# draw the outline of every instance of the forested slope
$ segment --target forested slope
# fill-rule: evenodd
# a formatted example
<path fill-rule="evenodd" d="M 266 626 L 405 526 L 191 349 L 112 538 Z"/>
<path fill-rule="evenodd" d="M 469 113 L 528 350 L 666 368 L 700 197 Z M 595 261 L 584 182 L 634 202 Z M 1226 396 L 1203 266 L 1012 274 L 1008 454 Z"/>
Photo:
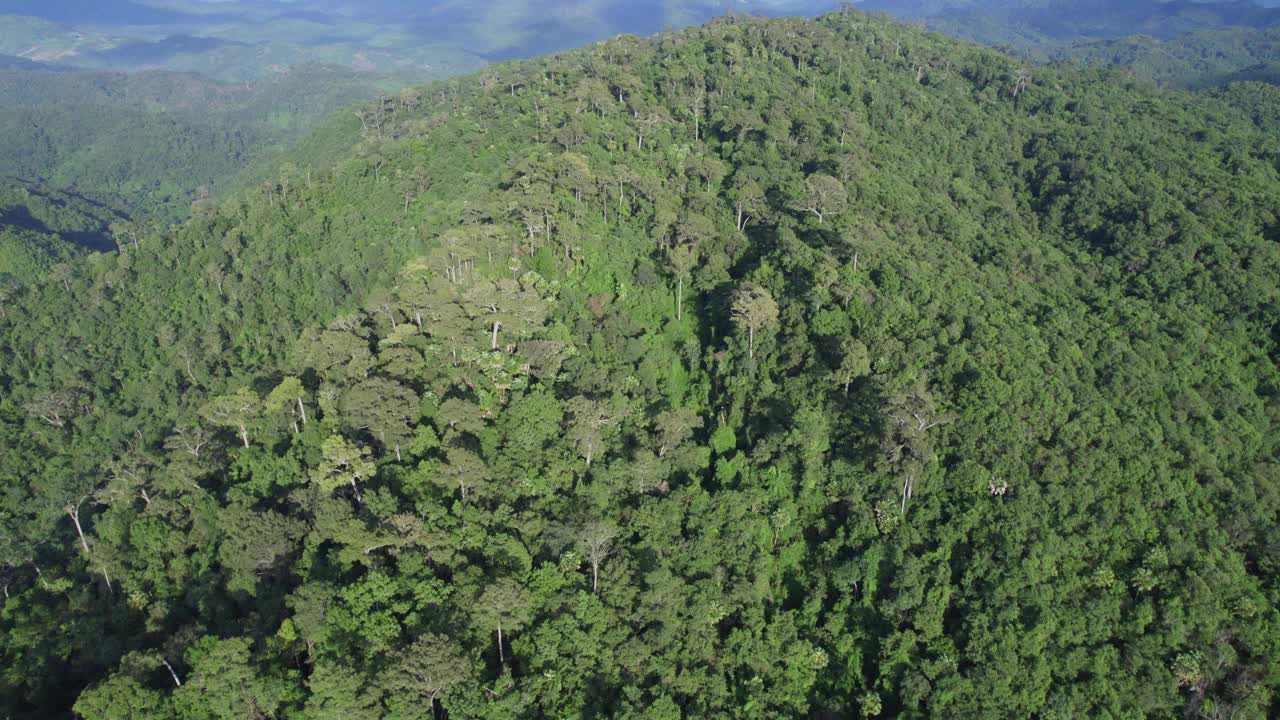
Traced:
<path fill-rule="evenodd" d="M 74 193 L 50 189 L 39 184 L 8 177 L 0 177 L 0 282 L 34 283 L 51 264 L 68 261 L 93 250 L 106 250 L 114 247 L 112 224 L 125 235 L 127 218 L 111 209 Z"/>
<path fill-rule="evenodd" d="M 250 83 L 223 84 L 189 73 L 155 72 L 128 74 L 98 71 L 0 70 L 0 129 L 7 141 L 0 148 L 0 166 L 10 175 L 83 194 L 139 220 L 178 221 L 189 216 L 191 201 L 232 191 L 247 163 L 265 160 L 330 117 L 337 109 L 397 91 L 409 83 L 406 78 L 359 73 L 335 67 L 311 65 L 284 69 Z"/>
<path fill-rule="evenodd" d="M 1275 460 L 1280 403 L 1278 90 L 1242 83 L 1209 96 L 1162 92 L 1108 72 L 1026 71 L 1004 56 L 853 12 L 812 21 L 731 19 L 646 41 L 626 36 L 577 52 L 505 65 L 364 110 L 364 140 L 324 173 L 283 166 L 269 184 L 114 253 L 54 267 L 40 286 L 8 289 L 0 307 L 0 709 L 10 717 L 142 718 L 927 717 L 1260 717 L 1278 714 L 1280 471 Z"/>
<path fill-rule="evenodd" d="M 1138 77 L 1172 87 L 1187 88 L 1201 88 L 1225 85 L 1232 81 L 1249 80 L 1276 83 L 1277 74 L 1266 66 L 1280 55 L 1280 27 L 1273 26 L 1263 29 L 1239 28 L 1193 32 L 1171 40 L 1161 40 L 1147 36 L 1135 36 L 1093 43 L 1056 48 L 1051 47 L 1032 52 L 1033 56 L 1093 64 L 1109 64 L 1127 67 Z"/>

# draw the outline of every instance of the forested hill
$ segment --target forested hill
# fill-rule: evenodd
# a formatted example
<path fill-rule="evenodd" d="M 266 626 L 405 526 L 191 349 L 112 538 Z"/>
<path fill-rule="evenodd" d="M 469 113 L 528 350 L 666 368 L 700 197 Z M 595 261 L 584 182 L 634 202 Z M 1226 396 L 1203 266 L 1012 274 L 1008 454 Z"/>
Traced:
<path fill-rule="evenodd" d="M 0 70 L 0 95 L 6 102 L 0 110 L 0 129 L 7 141 L 0 147 L 0 168 L 12 175 L 90 197 L 137 219 L 170 222 L 186 218 L 193 200 L 230 191 L 247 163 L 263 159 L 307 132 L 340 108 L 397 91 L 408 83 L 403 77 L 369 75 L 331 66 L 309 65 L 285 69 L 254 82 L 225 85 L 194 74 L 156 71 L 133 74 L 98 71 Z"/>
<path fill-rule="evenodd" d="M 330 119 L 318 136 L 331 149 L 328 132 L 341 120 L 329 118 L 340 109 L 384 95 L 390 97 L 410 83 L 407 77 L 367 74 L 331 66 L 311 65 L 282 69 L 261 80 L 236 84 L 220 83 L 194 74 L 158 71 L 129 74 L 98 71 L 53 71 L 47 68 L 0 69 L 0 132 L 7 140 L 0 148 L 0 168 L 16 177 L 0 179 L 0 208 L 9 217 L 46 214 L 52 205 L 38 197 L 61 196 L 58 207 L 72 206 L 72 211 L 58 211 L 58 239 L 38 238 L 29 233 L 4 232 L 0 240 L 0 272 L 29 281 L 52 263 L 88 249 L 110 248 L 119 241 L 95 215 L 105 212 L 118 219 L 167 224 L 187 219 L 193 203 L 205 203 L 258 179 L 259 168 L 273 165 L 279 152 Z M 39 189 L 33 207 L 24 208 L 9 183 Z M 312 157 L 308 161 L 327 166 L 333 157 Z M 73 209 L 84 205 L 100 209 L 87 215 Z M 66 225 L 78 216 L 85 222 L 80 226 Z"/>
<path fill-rule="evenodd" d="M 1206 96 L 1160 91 L 1113 73 L 1036 69 L 989 51 L 850 11 L 813 21 L 732 19 L 647 40 L 624 36 L 580 51 L 503 65 L 364 108 L 363 138 L 325 173 L 281 167 L 269 184 L 114 252 L 54 267 L 38 287 L 5 289 L 0 318 L 0 713 L 16 717 L 179 718 L 1263 717 L 1280 715 L 1280 465 L 1278 89 L 1242 83 Z"/>
<path fill-rule="evenodd" d="M 1194 32 L 1169 40 L 1142 35 L 1062 47 L 1046 47 L 1032 53 L 1043 59 L 1053 59 L 1088 64 L 1110 64 L 1129 68 L 1137 77 L 1173 87 L 1200 88 L 1219 86 L 1242 80 L 1260 81 L 1278 84 L 1280 76 L 1270 67 L 1280 55 L 1280 25 L 1262 29 L 1232 28 Z"/>

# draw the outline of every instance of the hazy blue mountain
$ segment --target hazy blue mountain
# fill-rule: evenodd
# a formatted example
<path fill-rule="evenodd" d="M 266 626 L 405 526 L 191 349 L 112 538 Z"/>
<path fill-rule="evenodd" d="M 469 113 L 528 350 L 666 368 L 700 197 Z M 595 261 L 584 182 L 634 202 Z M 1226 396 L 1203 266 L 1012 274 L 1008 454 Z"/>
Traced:
<path fill-rule="evenodd" d="M 0 15 L 10 14 L 0 28 L 0 52 L 30 59 L 92 67 L 165 69 L 203 72 L 225 80 L 245 80 L 273 65 L 318 62 L 348 64 L 354 68 L 386 70 L 395 67 L 472 69 L 465 58 L 505 59 L 562 50 L 621 34 L 648 35 L 668 28 L 697 24 L 728 12 L 758 15 L 813 15 L 836 6 L 836 0 L 601 0 L 597 2 L 537 2 L 473 3 L 456 0 L 341 2 L 326 0 L 228 0 L 220 3 L 207 0 L 77 0 L 40 5 L 22 0 L 0 0 Z"/>
<path fill-rule="evenodd" d="M 149 25 L 189 22 L 200 19 L 207 21 L 217 19 L 226 20 L 229 16 L 220 13 L 215 17 L 196 15 L 165 7 L 163 3 L 148 3 L 129 0 L 59 0 L 52 2 L 33 2 L 29 0 L 0 0 L 0 14 L 25 15 L 38 17 L 52 21 L 82 24 Z"/>
<path fill-rule="evenodd" d="M 1116 65 L 1130 68 L 1136 76 L 1172 87 L 1193 89 L 1216 86 L 1243 80 L 1274 83 L 1277 78 L 1275 59 L 1280 57 L 1280 25 L 1260 29 L 1241 27 L 1213 29 L 1192 32 L 1170 40 L 1164 40 L 1147 35 L 1137 35 L 1051 48 L 1044 52 L 1051 59 L 1091 65 Z"/>
<path fill-rule="evenodd" d="M 860 9 L 882 11 L 906 18 L 923 20 L 930 29 L 990 45 L 1007 44 L 1017 48 L 1038 44 L 1092 41 L 1140 34 L 1170 40 L 1189 32 L 1228 27 L 1262 28 L 1280 22 L 1280 9 L 1265 7 L 1249 0 L 1232 0 L 1224 2 L 1195 2 L 1190 0 L 1040 0 L 867 0 L 859 5 Z"/>
<path fill-rule="evenodd" d="M 1130 68 L 1136 77 L 1174 87 L 1201 88 L 1243 79 L 1270 81 L 1276 77 L 1273 66 L 1280 29 L 1280 0 L 1257 1 L 1127 0 L 1118 3 L 1110 0 L 867 0 L 859 5 L 860 9 L 881 11 L 922 24 L 932 30 L 1006 50 L 1025 59 L 1040 62 L 1062 61 L 1094 65 L 1116 65 Z"/>
<path fill-rule="evenodd" d="M 53 67 L 24 58 L 11 55 L 6 55 L 0 54 L 0 71 L 19 70 L 53 70 Z"/>

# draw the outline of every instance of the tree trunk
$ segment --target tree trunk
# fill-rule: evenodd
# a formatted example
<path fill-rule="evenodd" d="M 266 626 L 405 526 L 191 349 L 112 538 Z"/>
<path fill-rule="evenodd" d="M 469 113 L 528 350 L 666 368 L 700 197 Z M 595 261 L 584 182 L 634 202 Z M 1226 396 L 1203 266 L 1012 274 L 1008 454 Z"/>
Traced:
<path fill-rule="evenodd" d="M 498 334 L 501 323 L 498 321 L 494 321 L 492 328 L 491 341 L 491 351 L 496 351 L 498 348 Z"/>
<path fill-rule="evenodd" d="M 754 328 L 749 328 L 749 358 L 754 360 Z"/>
<path fill-rule="evenodd" d="M 83 532 L 79 517 L 79 509 L 76 507 L 68 507 L 67 511 L 72 520 L 78 535 L 79 541 L 86 556 L 90 555 L 90 550 Z"/>
<path fill-rule="evenodd" d="M 168 671 L 174 682 L 176 687 L 181 687 L 182 683 L 179 677 L 173 668 L 167 660 L 162 659 L 162 663 Z"/>
<path fill-rule="evenodd" d="M 355 478 L 354 477 L 350 479 L 350 484 L 353 489 L 354 495 L 358 503 L 362 502 L 361 495 Z"/>
<path fill-rule="evenodd" d="M 682 299 L 683 277 L 678 279 L 677 302 L 677 319 L 678 321 L 682 319 Z"/>
<path fill-rule="evenodd" d="M 242 423 L 239 427 L 239 434 L 242 440 L 244 448 L 250 448 L 249 440 L 246 427 Z"/>
<path fill-rule="evenodd" d="M 307 417 L 304 404 L 302 398 L 297 398 L 297 404 L 301 421 L 304 428 L 307 422 Z"/>
<path fill-rule="evenodd" d="M 503 646 L 503 638 L 500 623 L 497 626 L 498 646 L 500 658 L 500 664 L 505 664 L 505 656 Z"/>
<path fill-rule="evenodd" d="M 593 593 L 596 593 L 598 588 L 598 562 L 592 562 L 593 578 Z"/>

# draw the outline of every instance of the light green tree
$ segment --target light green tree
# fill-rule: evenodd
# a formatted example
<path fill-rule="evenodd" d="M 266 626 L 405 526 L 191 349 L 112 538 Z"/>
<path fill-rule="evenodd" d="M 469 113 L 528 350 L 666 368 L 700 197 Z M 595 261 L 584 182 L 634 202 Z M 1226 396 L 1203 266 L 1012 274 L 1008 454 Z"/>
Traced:
<path fill-rule="evenodd" d="M 749 284 L 740 288 L 735 295 L 732 307 L 732 315 L 739 328 L 747 331 L 749 342 L 749 358 L 754 358 L 755 339 L 757 332 L 777 322 L 779 309 L 771 294 L 762 288 Z"/>
<path fill-rule="evenodd" d="M 376 467 L 371 458 L 371 454 L 368 448 L 358 446 L 342 436 L 334 435 L 324 441 L 322 447 L 322 463 L 311 472 L 311 480 L 326 494 L 331 493 L 338 488 L 347 485 L 351 486 L 357 503 L 361 501 L 359 482 L 371 478 L 376 472 Z"/>
<path fill-rule="evenodd" d="M 496 629 L 498 650 L 500 663 L 505 663 L 504 630 L 508 633 L 520 629 L 531 617 L 530 597 L 528 592 L 521 584 L 510 578 L 500 578 L 486 586 L 476 599 L 472 617 L 480 627 Z"/>
<path fill-rule="evenodd" d="M 203 406 L 200 414 L 210 422 L 216 425 L 233 428 L 241 440 L 244 447 L 248 448 L 250 443 L 249 428 L 260 415 L 262 404 L 258 395 L 248 388 L 241 387 L 229 394 L 216 396 Z"/>
<path fill-rule="evenodd" d="M 849 338 L 847 338 L 841 342 L 841 364 L 837 371 L 837 379 L 843 386 L 844 393 L 848 394 L 850 385 L 854 379 L 868 375 L 871 371 L 871 362 L 868 350 L 862 342 Z"/>
<path fill-rule="evenodd" d="M 305 391 L 300 380 L 293 376 L 286 376 L 268 395 L 264 403 L 265 410 L 269 412 L 280 412 L 284 411 L 290 413 L 294 433 L 299 432 L 299 422 L 304 427 L 307 422 L 307 415 L 304 401 Z"/>
<path fill-rule="evenodd" d="M 698 259 L 696 247 L 689 244 L 676 244 L 668 252 L 668 257 L 673 273 L 677 280 L 677 292 L 676 319 L 681 321 L 682 317 L 683 294 L 685 283 L 689 279 L 691 271 L 697 265 Z"/>

